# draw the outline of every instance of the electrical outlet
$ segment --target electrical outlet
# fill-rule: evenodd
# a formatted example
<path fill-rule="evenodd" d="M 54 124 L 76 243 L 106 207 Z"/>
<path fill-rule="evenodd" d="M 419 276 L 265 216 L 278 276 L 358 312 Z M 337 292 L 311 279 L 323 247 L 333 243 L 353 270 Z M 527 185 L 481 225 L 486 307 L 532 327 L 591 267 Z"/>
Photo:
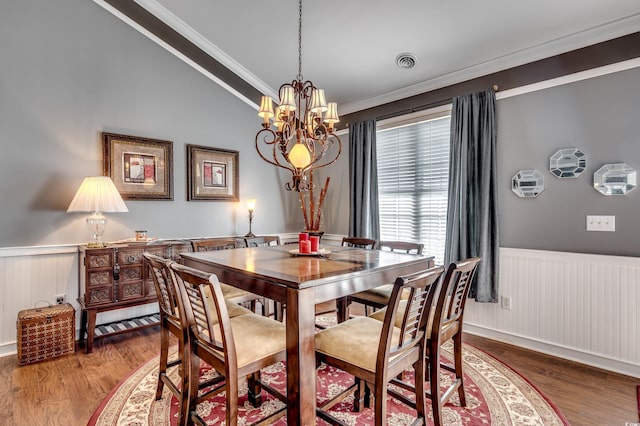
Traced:
<path fill-rule="evenodd" d="M 615 232 L 615 216 L 611 215 L 604 216 L 588 215 L 586 217 L 586 225 L 587 231 L 594 231 Z"/>
<path fill-rule="evenodd" d="M 510 310 L 512 309 L 512 305 L 511 303 L 512 301 L 510 296 L 501 296 L 501 308 L 503 309 Z"/>
<path fill-rule="evenodd" d="M 66 300 L 65 294 L 60 294 L 55 296 L 56 302 L 56 304 L 61 304 L 65 303 L 65 298 Z"/>

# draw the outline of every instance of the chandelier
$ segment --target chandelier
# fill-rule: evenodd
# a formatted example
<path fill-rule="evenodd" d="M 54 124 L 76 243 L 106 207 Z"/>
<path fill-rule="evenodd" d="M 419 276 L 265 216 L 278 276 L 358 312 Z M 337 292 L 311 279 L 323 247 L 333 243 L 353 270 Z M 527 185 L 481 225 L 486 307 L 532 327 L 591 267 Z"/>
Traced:
<path fill-rule="evenodd" d="M 339 138 L 334 132 L 334 124 L 340 121 L 337 112 L 337 102 L 326 102 L 324 90 L 316 88 L 311 81 L 304 81 L 302 74 L 302 0 L 299 0 L 298 41 L 298 74 L 293 82 L 283 84 L 279 90 L 279 104 L 274 111 L 271 97 L 263 95 L 258 115 L 263 118 L 262 128 L 256 135 L 255 142 L 257 151 L 261 158 L 267 162 L 290 171 L 293 179 L 285 184 L 286 190 L 305 191 L 312 189 L 313 183 L 307 176 L 316 169 L 330 165 L 338 159 L 342 149 L 342 144 Z"/>

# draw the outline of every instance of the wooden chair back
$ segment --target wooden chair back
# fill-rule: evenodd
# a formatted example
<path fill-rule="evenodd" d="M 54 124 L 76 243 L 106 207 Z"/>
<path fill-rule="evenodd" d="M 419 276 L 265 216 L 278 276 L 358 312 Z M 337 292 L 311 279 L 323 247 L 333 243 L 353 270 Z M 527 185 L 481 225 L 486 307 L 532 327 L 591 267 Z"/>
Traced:
<path fill-rule="evenodd" d="M 180 324 L 175 293 L 168 271 L 168 266 L 171 260 L 163 258 L 148 252 L 144 252 L 143 255 L 147 261 L 150 267 L 154 284 L 156 289 L 156 293 L 160 310 L 160 314 L 165 316 Z"/>
<path fill-rule="evenodd" d="M 192 241 L 193 249 L 194 252 L 200 252 L 220 250 L 231 249 L 238 247 L 234 239 L 227 239 L 214 238 L 208 239 L 196 240 Z"/>
<path fill-rule="evenodd" d="M 180 309 L 180 316 L 184 326 L 188 327 L 191 331 L 190 335 L 194 340 L 191 344 L 192 350 L 202 345 L 206 346 L 218 353 L 218 362 L 212 366 L 217 370 L 223 372 L 227 380 L 231 380 L 237 369 L 237 361 L 229 317 L 224 298 L 217 277 L 213 274 L 201 271 L 176 263 L 170 265 L 171 272 L 179 291 L 178 302 Z"/>
<path fill-rule="evenodd" d="M 455 322 L 462 324 L 464 309 L 472 281 L 481 258 L 475 257 L 450 264 L 444 278 L 443 293 L 440 297 L 434 319 L 434 332 Z"/>
<path fill-rule="evenodd" d="M 256 236 L 258 237 L 245 238 L 246 247 L 274 246 L 279 246 L 281 243 L 279 236 Z"/>
<path fill-rule="evenodd" d="M 378 362 L 377 371 L 382 371 L 381 368 L 385 368 L 390 359 L 403 352 L 416 348 L 424 342 L 431 307 L 434 301 L 439 294 L 442 282 L 441 277 L 445 269 L 440 266 L 421 272 L 402 277 L 396 279 L 384 320 L 381 342 L 378 352 Z M 397 346 L 391 347 L 392 334 L 394 327 L 400 323 L 400 338 Z M 398 309 L 401 302 L 406 304 L 404 309 Z M 407 298 L 403 300 L 403 293 L 408 294 Z M 401 321 L 395 316 L 402 315 Z"/>
<path fill-rule="evenodd" d="M 354 247 L 368 249 L 373 249 L 376 247 L 377 241 L 373 239 L 357 237 L 343 237 L 341 246 L 346 247 Z"/>
<path fill-rule="evenodd" d="M 380 241 L 378 245 L 380 250 L 386 250 L 398 252 L 402 252 L 410 254 L 423 255 L 424 244 L 410 242 L 400 241 Z"/>
<path fill-rule="evenodd" d="M 464 380 L 462 351 L 463 317 L 466 301 L 480 258 L 475 257 L 450 264 L 444 277 L 441 291 L 437 299 L 428 334 L 425 345 L 429 376 L 430 390 L 426 393 L 432 402 L 432 409 L 434 425 L 439 426 L 444 423 L 442 408 L 457 389 L 459 404 L 466 407 L 466 397 L 464 387 Z M 453 365 L 441 362 L 440 347 L 449 340 L 453 340 Z M 440 372 L 442 368 L 454 374 L 444 391 L 440 388 Z"/>

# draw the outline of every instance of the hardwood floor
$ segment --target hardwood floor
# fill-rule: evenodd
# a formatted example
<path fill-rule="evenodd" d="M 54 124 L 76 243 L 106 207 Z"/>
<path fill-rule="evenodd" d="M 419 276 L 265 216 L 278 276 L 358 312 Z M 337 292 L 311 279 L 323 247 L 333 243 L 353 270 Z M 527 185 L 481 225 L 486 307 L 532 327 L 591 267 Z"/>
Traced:
<path fill-rule="evenodd" d="M 86 354 L 80 349 L 74 354 L 18 368 L 15 355 L 0 358 L 0 425 L 50 425 L 54 426 L 85 425 L 94 411 L 111 390 L 135 368 L 158 353 L 159 347 L 159 327 L 155 327 L 95 341 L 94 353 Z M 636 387 L 640 380 L 608 372 L 475 336 L 465 335 L 466 341 L 500 359 L 525 376 L 554 402 L 573 425 L 620 425 L 639 421 L 636 403 Z"/>

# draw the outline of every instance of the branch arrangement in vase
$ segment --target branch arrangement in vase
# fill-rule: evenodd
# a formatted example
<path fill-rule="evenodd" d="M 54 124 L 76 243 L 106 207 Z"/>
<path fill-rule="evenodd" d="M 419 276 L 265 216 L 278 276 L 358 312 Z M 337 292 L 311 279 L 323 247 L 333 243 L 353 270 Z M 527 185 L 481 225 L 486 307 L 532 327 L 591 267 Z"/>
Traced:
<path fill-rule="evenodd" d="M 316 204 L 316 202 L 313 187 L 313 173 L 311 170 L 309 177 L 311 188 L 307 193 L 300 192 L 299 194 L 301 207 L 303 214 L 305 225 L 305 231 L 318 231 L 320 227 L 320 223 L 322 211 L 322 206 L 324 202 L 330 179 L 330 177 L 326 178 L 325 184 L 321 191 Z"/>

